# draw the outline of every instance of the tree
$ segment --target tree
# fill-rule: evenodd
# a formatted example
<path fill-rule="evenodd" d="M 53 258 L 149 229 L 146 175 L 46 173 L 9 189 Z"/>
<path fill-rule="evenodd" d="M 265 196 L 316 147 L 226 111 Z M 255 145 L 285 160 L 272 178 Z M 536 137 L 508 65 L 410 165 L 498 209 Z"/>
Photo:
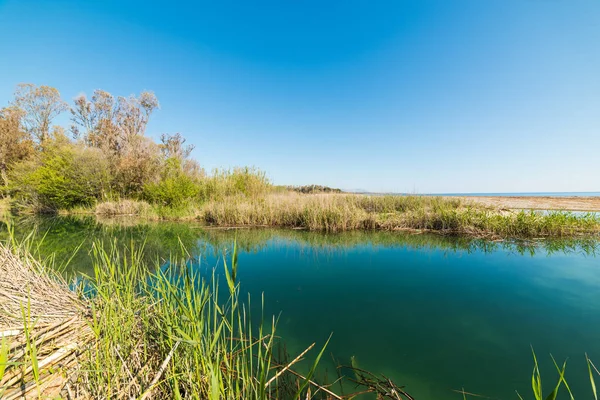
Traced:
<path fill-rule="evenodd" d="M 190 158 L 192 152 L 195 147 L 192 145 L 185 145 L 186 140 L 179 132 L 173 135 L 167 134 L 161 134 L 161 144 L 159 144 L 160 149 L 165 162 L 171 159 L 177 160 L 180 167 L 184 173 L 191 177 L 199 177 L 204 175 L 204 172 L 198 163 L 198 162 Z"/>
<path fill-rule="evenodd" d="M 115 98 L 109 93 L 102 90 L 95 90 L 90 102 L 85 95 L 81 95 L 75 98 L 74 103 L 74 107 L 70 109 L 72 115 L 71 120 L 73 123 L 71 127 L 71 132 L 75 138 L 82 138 L 89 146 L 115 151 L 118 147 L 118 131 L 115 125 Z"/>
<path fill-rule="evenodd" d="M 38 87 L 33 84 L 18 84 L 15 94 L 14 106 L 23 111 L 23 116 L 22 120 L 26 130 L 42 145 L 49 136 L 51 123 L 54 118 L 64 111 L 68 110 L 68 104 L 61 99 L 59 91 L 55 88 L 44 85 Z"/>
<path fill-rule="evenodd" d="M 175 158 L 182 161 L 188 158 L 195 147 L 196 146 L 190 145 L 185 145 L 186 140 L 179 132 L 173 135 L 167 134 L 161 134 L 161 141 L 160 148 L 163 155 L 166 159 L 171 158 Z"/>
<path fill-rule="evenodd" d="M 50 137 L 45 144 L 44 151 L 38 153 L 36 157 L 17 164 L 11 174 L 11 191 L 17 202 L 31 207 L 40 211 L 46 211 L 71 208 L 77 206 L 88 206 L 106 197 L 109 191 L 110 175 L 106 158 L 99 149 L 89 147 L 81 143 L 73 142 L 63 134 L 56 132 L 54 136 Z"/>
<path fill-rule="evenodd" d="M 134 136 L 127 144 L 119 156 L 115 161 L 117 163 L 113 166 L 114 182 L 115 186 L 119 193 L 126 196 L 136 196 L 141 193 L 146 183 L 156 181 L 160 170 L 160 152 L 157 144 L 149 138 L 144 136 Z"/>
<path fill-rule="evenodd" d="M 81 138 L 88 146 L 101 149 L 109 160 L 116 190 L 122 195 L 135 195 L 140 193 L 147 182 L 155 180 L 160 166 L 160 154 L 158 146 L 151 140 L 144 136 L 151 114 L 160 106 L 158 100 L 152 92 L 144 91 L 139 96 L 119 97 L 115 100 L 114 96 L 104 90 L 96 90 L 89 101 L 85 95 L 77 97 L 71 110 L 71 132 L 75 138 Z"/>
<path fill-rule="evenodd" d="M 159 106 L 158 100 L 152 92 L 144 91 L 138 96 L 120 97 L 115 101 L 114 95 L 102 90 L 96 90 L 89 101 L 85 95 L 76 97 L 74 106 L 71 110 L 73 124 L 71 128 L 74 137 L 80 137 L 90 146 L 101 148 L 117 155 L 121 154 L 128 145 L 136 141 L 136 137 L 143 136 L 151 115 Z"/>
<path fill-rule="evenodd" d="M 30 135 L 23 129 L 21 121 L 22 113 L 20 110 L 13 108 L 0 109 L 0 183 L 4 186 L 8 186 L 8 172 L 11 167 L 18 162 L 30 156 L 33 152 L 33 142 Z"/>
<path fill-rule="evenodd" d="M 157 98 L 152 91 L 143 91 L 137 99 L 134 95 L 127 97 L 119 97 L 117 103 L 116 124 L 119 128 L 124 139 L 127 140 L 137 136 L 143 136 L 152 113 L 159 108 L 159 103 Z"/>

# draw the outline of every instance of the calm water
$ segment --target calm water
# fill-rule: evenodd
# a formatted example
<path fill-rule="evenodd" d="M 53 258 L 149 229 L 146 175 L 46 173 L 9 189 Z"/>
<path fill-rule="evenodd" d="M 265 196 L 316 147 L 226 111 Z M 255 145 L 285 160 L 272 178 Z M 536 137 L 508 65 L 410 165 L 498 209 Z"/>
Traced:
<path fill-rule="evenodd" d="M 293 355 L 315 341 L 321 345 L 333 331 L 333 338 L 322 366 L 333 367 L 330 354 L 347 365 L 353 355 L 361 367 L 392 377 L 418 400 L 461 399 L 452 389 L 461 389 L 493 398 L 516 399 L 515 389 L 530 399 L 531 345 L 541 360 L 545 384 L 551 386 L 556 375 L 550 360 L 550 352 L 559 361 L 569 358 L 567 377 L 577 398 L 591 398 L 584 356 L 585 351 L 600 363 L 600 259 L 594 257 L 597 243 L 545 242 L 536 246 L 511 243 L 495 243 L 437 236 L 384 233 L 350 233 L 335 235 L 279 230 L 207 230 L 198 225 L 170 223 L 128 226 L 110 221 L 99 223 L 91 219 L 54 218 L 17 221 L 15 231 L 19 237 L 34 229 L 46 236 L 41 246 L 42 253 L 57 252 L 58 261 L 66 259 L 79 244 L 85 244 L 70 265 L 72 271 L 90 272 L 86 246 L 94 240 L 116 240 L 123 245 L 144 241 L 148 260 L 164 259 L 179 248 L 179 239 L 199 259 L 192 267 L 209 270 L 220 264 L 217 254 L 236 240 L 241 250 L 238 273 L 242 291 L 250 293 L 256 305 L 264 292 L 267 315 L 280 315 L 279 332 Z"/>

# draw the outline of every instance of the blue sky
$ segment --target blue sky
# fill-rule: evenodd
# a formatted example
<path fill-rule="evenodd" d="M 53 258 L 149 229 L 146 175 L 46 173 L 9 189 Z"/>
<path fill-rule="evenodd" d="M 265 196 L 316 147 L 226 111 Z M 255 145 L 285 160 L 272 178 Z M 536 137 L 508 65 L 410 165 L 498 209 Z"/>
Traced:
<path fill-rule="evenodd" d="M 162 105 L 148 128 L 150 136 L 180 132 L 195 146 L 194 156 L 207 169 L 250 164 L 265 170 L 276 184 L 317 184 L 374 191 L 453 192 L 600 191 L 600 0 L 473 0 L 355 1 L 277 0 L 188 2 L 124 1 L 0 1 L 0 105 L 6 105 L 19 81 L 56 86 L 66 100 L 101 87 L 116 95 L 127 95 L 147 89 L 155 91 Z"/>

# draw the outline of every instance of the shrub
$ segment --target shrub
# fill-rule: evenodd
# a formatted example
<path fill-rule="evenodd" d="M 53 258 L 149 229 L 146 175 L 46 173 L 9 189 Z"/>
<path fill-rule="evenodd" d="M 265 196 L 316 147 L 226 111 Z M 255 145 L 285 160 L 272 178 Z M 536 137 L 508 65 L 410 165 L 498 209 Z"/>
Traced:
<path fill-rule="evenodd" d="M 176 158 L 168 158 L 163 169 L 161 178 L 158 182 L 146 184 L 144 188 L 143 197 L 150 202 L 163 206 L 175 208 L 180 208 L 186 205 L 193 199 L 197 198 L 200 190 L 197 180 L 190 176 L 184 172 L 180 160 Z"/>
<path fill-rule="evenodd" d="M 17 164 L 14 168 L 11 178 L 11 191 L 14 197 L 22 203 L 41 210 L 49 210 L 68 209 L 78 206 L 89 206 L 108 194 L 110 177 L 108 163 L 100 150 L 86 147 L 81 144 L 70 142 L 66 137 L 60 136 L 47 141 L 47 145 L 37 158 Z"/>

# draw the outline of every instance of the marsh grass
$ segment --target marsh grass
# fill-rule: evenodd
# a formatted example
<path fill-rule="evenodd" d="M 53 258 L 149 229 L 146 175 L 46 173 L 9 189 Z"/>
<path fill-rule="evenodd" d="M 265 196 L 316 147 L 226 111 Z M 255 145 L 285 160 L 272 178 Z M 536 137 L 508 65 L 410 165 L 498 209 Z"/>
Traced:
<path fill-rule="evenodd" d="M 196 218 L 198 211 L 196 207 L 190 203 L 186 203 L 178 206 L 168 206 L 157 204 L 151 204 L 141 200 L 123 199 L 119 200 L 102 202 L 92 207 L 75 208 L 64 213 L 68 215 L 74 215 L 79 214 L 86 215 L 93 214 L 101 218 L 124 217 L 132 217 L 149 220 L 188 220 Z"/>
<path fill-rule="evenodd" d="M 129 200 L 125 199 L 123 200 L 102 202 L 95 206 L 94 213 L 98 215 L 109 216 L 132 215 L 143 217 L 151 216 L 151 212 L 152 208 L 150 204 L 144 201 Z"/>
<path fill-rule="evenodd" d="M 207 183 L 208 192 L 212 193 L 205 202 L 187 202 L 181 207 L 164 206 L 133 200 L 123 200 L 99 203 L 93 207 L 71 209 L 67 214 L 94 214 L 100 217 L 133 216 L 149 220 L 163 220 L 198 221 L 208 225 L 224 227 L 277 227 L 329 232 L 339 232 L 356 230 L 413 231 L 430 231 L 445 234 L 459 234 L 473 237 L 512 238 L 594 236 L 600 234 L 600 215 L 596 213 L 579 214 L 560 211 L 544 213 L 536 211 L 515 211 L 499 209 L 458 198 L 448 198 L 432 196 L 379 196 L 330 193 L 302 194 L 292 191 L 270 190 L 258 179 L 237 179 L 238 173 L 215 179 L 213 183 Z"/>
<path fill-rule="evenodd" d="M 421 196 L 368 196 L 341 194 L 326 194 L 306 195 L 287 193 L 255 198 L 239 197 L 229 197 L 221 201 L 211 201 L 203 207 L 199 219 L 210 225 L 223 226 L 262 226 L 295 228 L 333 232 L 353 230 L 401 230 L 432 231 L 450 234 L 462 234 L 479 237 L 529 238 L 538 237 L 562 237 L 599 234 L 600 230 L 600 218 L 593 213 L 581 215 L 565 212 L 539 213 L 532 211 L 503 211 L 467 202 L 461 199 Z"/>
<path fill-rule="evenodd" d="M 317 366 L 329 342 L 309 345 L 301 354 L 289 356 L 282 348 L 281 340 L 276 334 L 277 318 L 250 316 L 251 300 L 242 301 L 237 276 L 237 245 L 223 261 L 224 285 L 219 284 L 217 270 L 211 275 L 202 275 L 191 267 L 191 255 L 182 247 L 167 263 L 150 266 L 143 261 L 143 248 L 132 246 L 125 249 L 115 244 L 95 242 L 92 248 L 93 274 L 68 286 L 58 274 L 34 260 L 35 245 L 31 240 L 27 251 L 0 246 L 4 258 L 0 264 L 7 279 L 0 281 L 0 391 L 5 399 L 19 398 L 24 393 L 39 398 L 62 396 L 71 398 L 250 399 L 278 399 L 341 398 L 317 379 Z M 264 309 L 264 299 L 260 299 L 260 310 Z M 367 388 L 360 391 L 372 392 L 377 389 Z"/>
<path fill-rule="evenodd" d="M 298 398 L 301 394 L 306 397 L 306 388 L 302 388 L 303 380 L 296 379 L 294 385 L 282 385 L 276 376 L 277 368 L 273 363 L 272 353 L 279 340 L 275 337 L 276 321 L 272 319 L 258 323 L 250 315 L 248 303 L 240 301 L 239 287 L 235 279 L 237 264 L 237 252 L 232 252 L 230 265 L 224 265 L 227 281 L 227 293 L 220 293 L 216 275 L 207 278 L 189 268 L 185 251 L 162 267 L 150 272 L 143 265 L 140 251 L 134 249 L 123 255 L 114 246 L 108 247 L 94 246 L 94 277 L 90 277 L 93 283 L 89 289 L 94 295 L 92 310 L 92 329 L 98 341 L 90 356 L 83 379 L 93 397 L 111 398 L 123 395 L 144 398 L 151 394 L 160 398 L 185 399 L 189 398 L 232 399 Z M 320 358 L 323 350 L 314 356 Z"/>
<path fill-rule="evenodd" d="M 8 198 L 0 198 L 0 215 L 9 213 L 10 209 L 10 199 Z"/>

